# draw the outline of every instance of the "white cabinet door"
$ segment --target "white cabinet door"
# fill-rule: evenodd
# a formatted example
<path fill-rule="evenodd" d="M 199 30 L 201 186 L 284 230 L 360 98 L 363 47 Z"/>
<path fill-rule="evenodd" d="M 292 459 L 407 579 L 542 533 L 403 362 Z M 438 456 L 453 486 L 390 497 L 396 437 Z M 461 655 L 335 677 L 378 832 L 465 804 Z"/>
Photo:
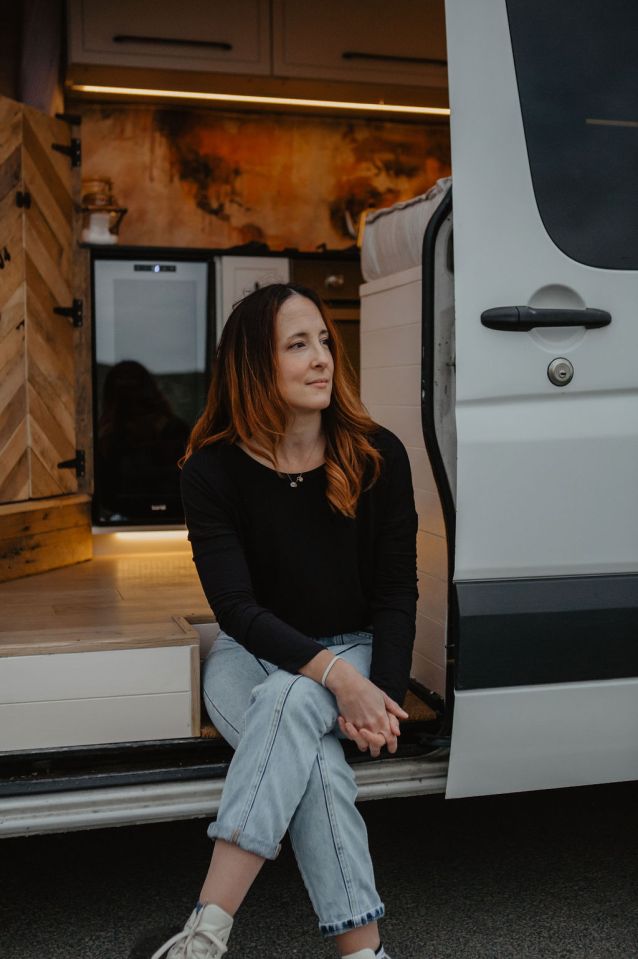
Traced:
<path fill-rule="evenodd" d="M 235 304 L 244 297 L 260 287 L 273 283 L 288 283 L 290 279 L 289 261 L 285 258 L 267 257 L 246 257 L 224 256 L 217 261 L 217 333 L 218 337 Z"/>
<path fill-rule="evenodd" d="M 290 0 L 273 0 L 273 67 L 275 75 L 353 81 L 395 83 L 445 87 L 446 81 L 446 51 L 443 0 L 392 0 L 325 0 L 312 6 Z"/>
<path fill-rule="evenodd" d="M 268 0 L 233 0 L 232 4 L 223 0 L 181 0 L 178 6 L 168 0 L 114 0 L 105 3 L 97 0 L 68 0 L 70 62 L 126 66 L 257 74 L 268 74 L 270 70 L 270 24 Z"/>

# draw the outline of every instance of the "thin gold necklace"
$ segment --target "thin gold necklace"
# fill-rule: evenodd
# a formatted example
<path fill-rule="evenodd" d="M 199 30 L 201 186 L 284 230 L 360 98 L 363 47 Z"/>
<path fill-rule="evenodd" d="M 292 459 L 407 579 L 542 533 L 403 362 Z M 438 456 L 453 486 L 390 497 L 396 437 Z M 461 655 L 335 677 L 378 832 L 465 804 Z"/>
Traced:
<path fill-rule="evenodd" d="M 283 471 L 288 478 L 289 482 L 291 488 L 296 488 L 299 484 L 303 483 L 303 476 L 301 472 L 297 474 L 294 480 L 290 474 L 285 471 Z M 311 451 L 310 456 L 306 459 L 305 467 L 310 462 L 315 451 L 321 438 L 321 434 L 320 434 Z"/>

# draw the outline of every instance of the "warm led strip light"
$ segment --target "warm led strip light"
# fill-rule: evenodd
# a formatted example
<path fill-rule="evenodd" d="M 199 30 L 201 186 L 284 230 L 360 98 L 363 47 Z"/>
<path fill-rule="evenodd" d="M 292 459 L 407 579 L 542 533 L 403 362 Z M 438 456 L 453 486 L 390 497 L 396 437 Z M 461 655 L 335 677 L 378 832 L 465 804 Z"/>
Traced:
<path fill-rule="evenodd" d="M 107 527 L 103 527 L 104 532 L 109 534 L 118 540 L 124 543 L 137 542 L 155 542 L 161 539 L 178 540 L 186 540 L 186 530 L 162 530 L 161 527 L 154 530 L 146 531 L 112 531 Z"/>
<path fill-rule="evenodd" d="M 84 93 L 111 94 L 146 97 L 166 97 L 205 101 L 230 102 L 252 104 L 294 106 L 317 108 L 330 108 L 348 110 L 361 110 L 378 112 L 408 114 L 443 116 L 450 116 L 450 108 L 400 105 L 396 104 L 353 102 L 270 96 L 246 95 L 227 93 L 212 93 L 204 92 L 123 87 L 85 84 L 72 84 L 71 89 L 76 92 Z"/>

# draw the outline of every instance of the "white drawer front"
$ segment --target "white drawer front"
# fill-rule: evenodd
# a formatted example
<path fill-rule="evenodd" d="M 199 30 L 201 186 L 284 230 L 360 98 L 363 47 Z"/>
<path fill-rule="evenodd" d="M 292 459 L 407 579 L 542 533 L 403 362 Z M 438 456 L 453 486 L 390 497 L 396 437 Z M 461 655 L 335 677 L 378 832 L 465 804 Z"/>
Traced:
<path fill-rule="evenodd" d="M 162 693 L 191 692 L 191 647 L 182 646 L 26 656 L 0 657 L 0 704 L 47 702 Z"/>
<path fill-rule="evenodd" d="M 0 705 L 0 750 L 20 750 L 187 737 L 192 735 L 192 713 L 190 692 L 164 694 L 46 702 L 35 702 Z"/>

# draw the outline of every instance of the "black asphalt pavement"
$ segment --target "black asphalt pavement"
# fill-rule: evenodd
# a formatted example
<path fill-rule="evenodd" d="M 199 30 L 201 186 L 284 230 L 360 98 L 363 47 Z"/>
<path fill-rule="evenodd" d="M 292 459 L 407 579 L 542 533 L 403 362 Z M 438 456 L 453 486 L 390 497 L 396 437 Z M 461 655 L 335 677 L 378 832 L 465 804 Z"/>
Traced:
<path fill-rule="evenodd" d="M 631 959 L 638 955 L 638 783 L 447 802 L 437 797 L 362 803 L 386 915 L 380 927 L 391 959 Z M 0 954 L 3 959 L 148 959 L 163 940 L 182 926 L 194 904 L 211 853 L 204 820 L 0 841 Z M 287 843 L 277 861 L 267 864 L 237 916 L 227 959 L 324 959 L 336 955 L 333 945 L 319 936 L 312 911 Z"/>

